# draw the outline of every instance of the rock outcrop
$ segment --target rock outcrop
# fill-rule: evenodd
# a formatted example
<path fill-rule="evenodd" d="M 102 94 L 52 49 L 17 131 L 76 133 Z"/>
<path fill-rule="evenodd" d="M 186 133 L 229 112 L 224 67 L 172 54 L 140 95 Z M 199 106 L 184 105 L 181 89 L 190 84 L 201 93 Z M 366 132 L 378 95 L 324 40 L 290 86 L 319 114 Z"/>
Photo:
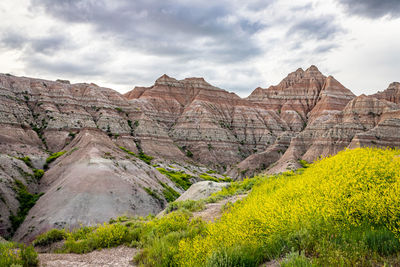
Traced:
<path fill-rule="evenodd" d="M 228 186 L 230 184 L 228 183 L 219 183 L 211 181 L 203 181 L 194 184 L 177 199 L 176 201 L 194 200 L 197 200 L 204 199 L 210 196 L 214 193 L 219 191 L 223 188 Z"/>
<path fill-rule="evenodd" d="M 203 78 L 189 78 L 179 81 L 163 74 L 150 88 L 138 87 L 125 95 L 132 105 L 140 106 L 146 116 L 156 121 L 182 151 L 196 161 L 213 167 L 222 171 L 228 166 L 238 163 L 255 152 L 265 150 L 269 144 L 273 143 L 278 135 L 289 129 L 285 122 L 279 117 L 275 111 L 271 111 L 243 99 L 234 94 L 210 85 Z"/>

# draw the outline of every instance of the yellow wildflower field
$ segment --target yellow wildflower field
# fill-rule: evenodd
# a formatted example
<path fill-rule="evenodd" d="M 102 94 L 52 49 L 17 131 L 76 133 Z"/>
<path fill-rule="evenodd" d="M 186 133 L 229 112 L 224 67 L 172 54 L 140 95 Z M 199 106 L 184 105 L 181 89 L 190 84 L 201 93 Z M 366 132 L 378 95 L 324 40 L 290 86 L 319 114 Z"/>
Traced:
<path fill-rule="evenodd" d="M 243 260 L 249 252 L 253 258 L 251 262 L 258 264 L 273 258 L 282 257 L 291 251 L 303 251 L 307 257 L 318 259 L 325 263 L 334 264 L 337 259 L 342 265 L 379 261 L 385 256 L 396 254 L 400 249 L 398 242 L 400 231 L 400 151 L 395 149 L 360 148 L 341 152 L 334 156 L 322 159 L 297 174 L 291 173 L 265 178 L 265 181 L 254 188 L 247 198 L 236 204 L 216 222 L 207 224 L 205 234 L 194 238 L 180 241 L 176 259 L 180 266 L 196 266 L 217 265 L 214 260 L 223 257 L 227 266 L 238 265 L 229 253 L 237 253 L 236 257 L 241 257 L 240 265 L 248 265 Z"/>

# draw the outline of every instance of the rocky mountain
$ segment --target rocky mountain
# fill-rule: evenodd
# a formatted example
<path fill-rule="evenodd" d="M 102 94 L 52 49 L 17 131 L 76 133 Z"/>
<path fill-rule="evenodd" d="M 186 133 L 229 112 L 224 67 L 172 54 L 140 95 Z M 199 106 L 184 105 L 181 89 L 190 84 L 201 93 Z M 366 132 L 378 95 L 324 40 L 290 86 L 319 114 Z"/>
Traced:
<path fill-rule="evenodd" d="M 249 97 L 243 99 L 235 94 L 211 85 L 202 78 L 188 78 L 180 81 L 163 74 L 151 87 L 137 87 L 123 96 L 114 90 L 87 83 L 72 84 L 64 80 L 51 81 L 0 74 L 0 235 L 28 242 L 38 234 L 51 228 L 73 227 L 100 223 L 123 214 L 136 215 L 156 214 L 164 208 L 168 201 L 175 199 L 193 183 L 204 180 L 227 181 L 222 174 L 238 179 L 261 172 L 275 173 L 300 167 L 299 160 L 313 161 L 322 156 L 332 155 L 347 147 L 372 146 L 400 146 L 400 83 L 392 83 L 387 90 L 371 96 L 356 96 L 331 76 L 325 76 L 314 65 L 305 70 L 299 69 L 291 73 L 276 86 L 255 89 Z"/>

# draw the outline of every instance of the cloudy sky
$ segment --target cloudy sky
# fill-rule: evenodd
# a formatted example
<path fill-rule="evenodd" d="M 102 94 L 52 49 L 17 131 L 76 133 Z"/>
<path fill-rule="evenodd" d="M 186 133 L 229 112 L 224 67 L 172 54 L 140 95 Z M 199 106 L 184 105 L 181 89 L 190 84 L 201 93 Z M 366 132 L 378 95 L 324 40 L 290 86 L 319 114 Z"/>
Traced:
<path fill-rule="evenodd" d="M 369 94 L 385 89 L 392 81 L 400 81 L 400 0 L 392 0 L 190 0 L 2 0 L 0 4 L 0 72 L 23 76 L 51 79 L 67 79 L 73 82 L 92 82 L 115 89 L 123 93 L 131 89 L 136 85 L 149 86 L 160 76 L 165 73 L 178 79 L 201 76 L 214 85 L 235 92 L 244 98 L 257 86 L 266 87 L 277 83 L 289 73 L 300 67 L 305 69 L 314 63 L 325 75 L 332 75 L 356 94 Z"/>

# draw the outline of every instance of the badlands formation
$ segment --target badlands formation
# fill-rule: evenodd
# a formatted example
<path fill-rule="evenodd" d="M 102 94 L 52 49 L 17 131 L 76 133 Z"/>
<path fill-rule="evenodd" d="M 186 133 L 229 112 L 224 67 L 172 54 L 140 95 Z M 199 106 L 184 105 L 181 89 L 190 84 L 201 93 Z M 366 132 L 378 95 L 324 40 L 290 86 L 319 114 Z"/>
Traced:
<path fill-rule="evenodd" d="M 36 235 L 52 228 L 74 227 L 100 223 L 124 214 L 144 216 L 160 212 L 167 205 L 166 191 L 181 194 L 188 188 L 167 175 L 177 173 L 185 175 L 188 184 L 209 179 L 227 181 L 222 174 L 238 180 L 259 173 L 277 173 L 300 167 L 299 160 L 313 161 L 344 149 L 365 146 L 391 147 L 400 146 L 400 83 L 392 83 L 385 91 L 369 96 L 356 96 L 333 77 L 323 75 L 314 65 L 305 70 L 299 69 L 290 74 L 277 85 L 265 89 L 257 88 L 246 99 L 211 85 L 202 78 L 188 78 L 180 81 L 163 74 L 151 87 L 137 87 L 123 96 L 114 90 L 87 83 L 72 84 L 64 80 L 51 81 L 0 74 L 0 236 L 30 243 Z M 32 195 L 40 196 L 23 221 L 15 225 L 15 217 L 21 208 L 18 191 L 24 188 Z M 44 175 L 39 179 L 35 174 L 36 169 L 45 169 Z M 47 160 L 54 152 L 63 152 L 54 160 Z"/>

